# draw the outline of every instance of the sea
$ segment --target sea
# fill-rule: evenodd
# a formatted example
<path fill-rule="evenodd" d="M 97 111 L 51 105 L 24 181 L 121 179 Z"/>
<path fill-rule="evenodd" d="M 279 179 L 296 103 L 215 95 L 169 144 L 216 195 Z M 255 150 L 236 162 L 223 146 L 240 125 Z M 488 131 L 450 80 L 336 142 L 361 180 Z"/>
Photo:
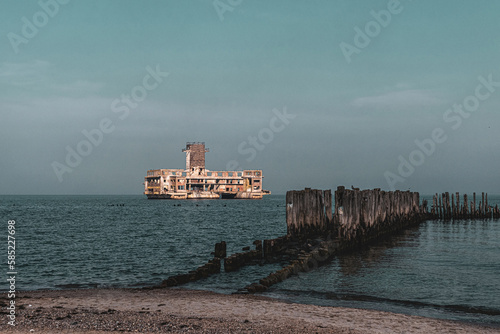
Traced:
<path fill-rule="evenodd" d="M 1 262 L 5 277 L 9 271 L 7 250 L 8 222 L 15 220 L 15 266 L 17 290 L 78 289 L 117 287 L 147 287 L 157 285 L 170 276 L 194 270 L 211 258 L 215 243 L 225 240 L 229 254 L 239 252 L 255 240 L 272 239 L 286 234 L 285 195 L 270 195 L 261 200 L 192 200 L 188 201 L 148 200 L 142 195 L 119 196 L 115 195 L 27 196 L 0 196 L 0 216 L 3 221 L 4 258 Z M 483 219 L 479 220 L 428 221 L 356 252 L 336 257 L 329 263 L 319 268 L 292 277 L 272 287 L 262 295 L 297 303 L 370 309 L 487 325 L 500 328 L 500 220 Z M 184 286 L 185 288 L 207 290 L 230 294 L 281 268 L 280 263 L 244 267 L 240 271 L 219 274 Z M 500 204 L 500 196 L 489 195 L 490 205 Z M 10 289 L 5 279 L 0 288 L 3 292 Z"/>

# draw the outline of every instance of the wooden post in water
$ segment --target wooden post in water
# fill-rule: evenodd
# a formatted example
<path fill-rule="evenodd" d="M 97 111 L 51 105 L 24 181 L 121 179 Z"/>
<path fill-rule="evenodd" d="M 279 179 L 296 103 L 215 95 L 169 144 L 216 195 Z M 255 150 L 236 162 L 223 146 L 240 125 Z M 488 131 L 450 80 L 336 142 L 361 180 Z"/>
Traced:
<path fill-rule="evenodd" d="M 451 212 L 450 197 L 450 193 L 448 192 L 446 192 L 446 212 L 448 213 L 448 217 L 445 218 L 451 219 Z"/>
<path fill-rule="evenodd" d="M 476 194 L 474 191 L 473 196 L 473 208 L 472 206 L 471 204 L 471 209 L 472 217 L 475 217 L 476 215 Z"/>
<path fill-rule="evenodd" d="M 226 249 L 226 242 L 224 241 L 215 244 L 215 248 L 214 257 L 217 258 L 226 258 L 227 254 Z"/>
<path fill-rule="evenodd" d="M 488 216 L 489 218 L 490 216 L 490 209 L 488 203 L 488 195 L 486 192 L 485 197 L 485 201 L 486 213 Z"/>
<path fill-rule="evenodd" d="M 325 190 L 323 191 L 323 195 L 325 210 L 325 215 L 327 228 L 330 229 L 333 225 L 332 203 L 332 201 L 331 190 Z"/>
<path fill-rule="evenodd" d="M 484 217 L 486 213 L 485 208 L 486 207 L 485 204 L 485 194 L 486 193 L 482 192 L 481 211 L 481 216 Z"/>
<path fill-rule="evenodd" d="M 438 208 L 439 216 L 438 216 L 440 220 L 442 217 L 442 208 L 443 210 L 442 205 L 442 196 L 441 194 L 437 194 L 438 198 Z"/>
<path fill-rule="evenodd" d="M 469 212 L 468 211 L 468 199 L 467 194 L 464 194 L 464 203 L 463 212 L 464 218 L 468 216 Z"/>
<path fill-rule="evenodd" d="M 439 196 L 439 218 L 442 219 L 442 213 L 443 211 L 442 208 L 443 210 L 442 205 L 442 196 Z"/>
<path fill-rule="evenodd" d="M 456 219 L 459 216 L 460 212 L 460 201 L 459 192 L 456 192 L 456 209 L 457 211 L 455 217 Z"/>
<path fill-rule="evenodd" d="M 328 230 L 329 222 L 325 219 L 325 215 L 329 214 L 331 218 L 331 191 L 325 191 L 308 188 L 301 191 L 288 191 L 286 195 L 286 209 L 287 235 L 294 237 L 305 237 L 323 232 Z M 330 201 L 326 204 L 323 194 L 327 195 Z"/>
<path fill-rule="evenodd" d="M 435 197 L 434 194 L 432 200 L 431 215 L 433 215 L 435 214 Z"/>
<path fill-rule="evenodd" d="M 452 211 L 451 218 L 454 218 L 456 214 L 455 200 L 454 195 L 453 193 L 451 199 L 452 207 Z"/>
<path fill-rule="evenodd" d="M 447 207 L 446 206 L 446 193 L 442 193 L 441 196 L 441 197 L 443 200 L 443 219 L 446 219 L 446 217 L 448 214 L 446 212 Z"/>
<path fill-rule="evenodd" d="M 447 219 L 448 213 L 447 198 L 446 193 L 444 193 L 442 194 L 443 202 L 443 219 Z"/>
<path fill-rule="evenodd" d="M 442 193 L 441 196 L 441 197 L 443 200 L 443 219 L 446 219 L 447 214 L 446 211 L 446 193 Z"/>
<path fill-rule="evenodd" d="M 446 219 L 447 217 L 447 204 L 446 193 L 442 193 L 443 205 L 443 219 Z"/>
<path fill-rule="evenodd" d="M 437 193 L 433 196 L 435 200 L 435 218 L 438 217 L 439 214 L 438 197 Z"/>
<path fill-rule="evenodd" d="M 446 219 L 447 217 L 447 208 L 446 193 L 442 193 L 443 205 L 443 219 Z"/>
<path fill-rule="evenodd" d="M 435 218 L 438 217 L 439 217 L 439 200 L 437 194 L 434 196 L 435 202 Z"/>

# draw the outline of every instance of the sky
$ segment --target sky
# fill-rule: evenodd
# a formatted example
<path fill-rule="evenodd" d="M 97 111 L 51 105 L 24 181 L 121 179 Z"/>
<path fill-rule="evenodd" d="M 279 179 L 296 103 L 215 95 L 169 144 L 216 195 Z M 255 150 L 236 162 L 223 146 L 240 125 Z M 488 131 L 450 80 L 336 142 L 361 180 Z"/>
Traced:
<path fill-rule="evenodd" d="M 305 188 L 334 189 L 338 186 L 408 190 L 429 194 L 439 192 L 486 192 L 500 195 L 500 107 L 500 1 L 427 0 L 186 0 L 141 1 L 121 0 L 49 0 L 31 1 L 3 0 L 0 15 L 0 194 L 141 194 L 147 169 L 185 168 L 185 142 L 203 141 L 210 150 L 206 157 L 207 170 L 263 169 L 264 187 L 276 194 Z"/>

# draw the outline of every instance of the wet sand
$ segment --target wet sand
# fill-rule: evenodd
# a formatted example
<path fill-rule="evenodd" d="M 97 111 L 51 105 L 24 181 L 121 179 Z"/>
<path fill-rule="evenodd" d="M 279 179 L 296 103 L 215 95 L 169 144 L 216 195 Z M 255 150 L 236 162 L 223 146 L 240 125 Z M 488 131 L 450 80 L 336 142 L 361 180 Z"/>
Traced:
<path fill-rule="evenodd" d="M 85 290 L 31 291 L 16 293 L 16 327 L 8 325 L 5 307 L 6 295 L 2 295 L 2 322 L 0 326 L 0 333 L 107 333 L 111 332 L 158 333 L 168 332 L 219 333 L 405 333 L 500 333 L 500 329 L 483 327 L 457 322 L 440 320 L 378 311 L 309 305 L 290 303 L 259 296 L 247 295 L 226 295 L 210 292 L 179 289 L 91 289 Z"/>

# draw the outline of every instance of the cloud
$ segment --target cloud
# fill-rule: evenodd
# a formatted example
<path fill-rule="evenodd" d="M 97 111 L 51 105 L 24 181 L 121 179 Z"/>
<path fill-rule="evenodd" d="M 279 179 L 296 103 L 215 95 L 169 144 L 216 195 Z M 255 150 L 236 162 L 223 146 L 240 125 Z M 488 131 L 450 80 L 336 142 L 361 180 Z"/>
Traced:
<path fill-rule="evenodd" d="M 446 102 L 441 98 L 437 97 L 432 91 L 409 89 L 408 90 L 396 91 L 374 96 L 361 97 L 354 100 L 351 104 L 355 107 L 362 108 L 397 108 L 419 106 L 417 107 L 430 106 L 435 106 L 444 104 Z"/>
<path fill-rule="evenodd" d="M 54 75 L 56 70 L 53 65 L 46 61 L 38 60 L 24 63 L 11 63 L 5 62 L 0 64 L 0 85 L 10 87 L 8 88 L 22 89 L 24 93 L 28 90 L 42 92 L 47 95 L 60 96 L 74 95 L 83 96 L 101 92 L 105 86 L 103 83 L 95 82 L 79 79 L 75 81 L 68 80 L 68 82 L 59 82 L 54 79 Z"/>
<path fill-rule="evenodd" d="M 54 84 L 50 86 L 53 90 L 62 93 L 68 93 L 72 94 L 77 93 L 97 93 L 101 91 L 105 86 L 103 83 L 86 81 L 87 80 L 79 80 L 72 83 L 66 84 Z"/>
<path fill-rule="evenodd" d="M 38 85 L 39 84 L 46 80 L 49 70 L 51 66 L 49 62 L 38 60 L 26 63 L 11 63 L 5 62 L 0 64 L 0 84 L 6 84 L 10 86 L 21 86 L 21 87 Z"/>

